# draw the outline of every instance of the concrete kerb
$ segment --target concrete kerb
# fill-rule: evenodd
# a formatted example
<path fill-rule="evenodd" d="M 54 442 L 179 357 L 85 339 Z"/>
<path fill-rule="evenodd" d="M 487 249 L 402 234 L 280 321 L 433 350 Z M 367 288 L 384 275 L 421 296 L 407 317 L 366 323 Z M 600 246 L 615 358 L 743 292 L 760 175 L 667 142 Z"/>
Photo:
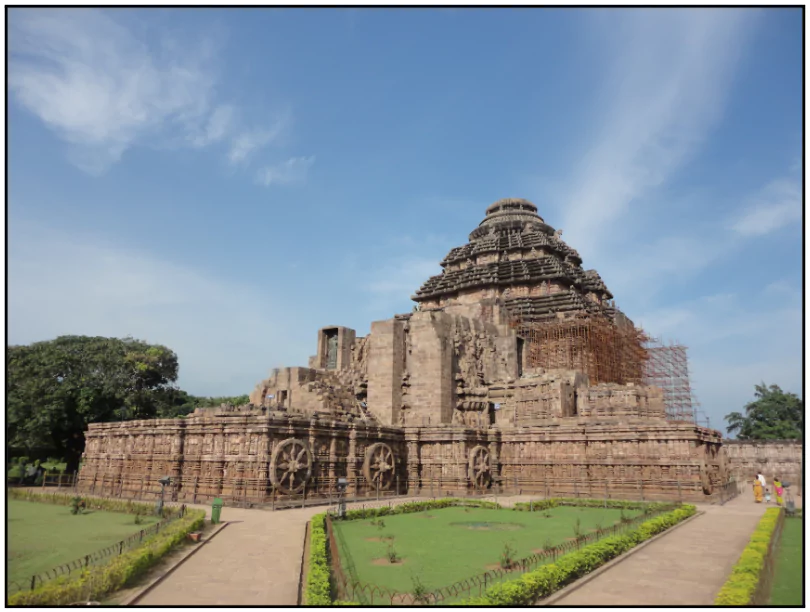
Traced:
<path fill-rule="evenodd" d="M 546 598 L 536 601 L 534 606 L 549 606 L 569 595 L 614 566 L 619 564 L 658 539 L 670 534 L 678 528 L 705 514 L 705 511 L 697 511 L 694 515 L 649 539 L 583 577 Z"/>
<path fill-rule="evenodd" d="M 134 605 L 144 596 L 171 574 L 188 559 L 205 546 L 215 536 L 231 523 L 225 520 L 217 526 L 205 539 L 197 545 L 190 548 L 184 555 L 179 558 L 167 569 L 137 592 L 121 602 L 119 605 L 124 606 L 130 606 Z"/>

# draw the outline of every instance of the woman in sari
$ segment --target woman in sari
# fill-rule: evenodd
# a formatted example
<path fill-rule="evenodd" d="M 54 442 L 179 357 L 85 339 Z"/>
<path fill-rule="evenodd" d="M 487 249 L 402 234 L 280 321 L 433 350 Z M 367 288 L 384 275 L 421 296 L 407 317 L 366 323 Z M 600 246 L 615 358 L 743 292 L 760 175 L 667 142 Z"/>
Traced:
<path fill-rule="evenodd" d="M 784 491 L 781 481 L 778 477 L 774 477 L 774 490 L 776 497 L 776 501 L 777 505 L 782 506 L 783 502 L 782 498 Z"/>
<path fill-rule="evenodd" d="M 756 503 L 761 503 L 763 498 L 763 488 L 761 482 L 756 478 L 753 485 L 753 489 Z"/>

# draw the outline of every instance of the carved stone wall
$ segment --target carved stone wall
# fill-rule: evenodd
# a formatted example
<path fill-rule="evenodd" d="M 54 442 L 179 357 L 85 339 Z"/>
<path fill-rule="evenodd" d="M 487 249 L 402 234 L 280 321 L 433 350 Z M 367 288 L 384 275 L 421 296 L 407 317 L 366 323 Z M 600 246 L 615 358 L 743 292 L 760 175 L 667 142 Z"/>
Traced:
<path fill-rule="evenodd" d="M 728 480 L 728 465 L 718 432 L 685 424 L 645 419 L 560 419 L 544 426 L 475 428 L 450 425 L 390 428 L 359 422 L 297 417 L 277 412 L 257 413 L 255 409 L 224 409 L 216 411 L 201 411 L 185 419 L 137 421 L 91 425 L 86 435 L 86 447 L 78 485 L 81 492 L 132 498 L 154 498 L 160 493 L 158 478 L 172 476 L 169 500 L 202 503 L 220 496 L 232 502 L 268 503 L 295 496 L 331 498 L 338 477 L 348 478 L 350 494 L 375 496 L 378 487 L 365 458 L 374 456 L 386 479 L 381 491 L 428 495 L 490 492 L 547 494 L 628 499 L 704 499 Z"/>
<path fill-rule="evenodd" d="M 802 468 L 803 440 L 750 441 L 730 440 L 725 440 L 724 443 L 731 472 L 738 480 L 751 481 L 759 471 L 771 482 L 775 475 L 792 484 L 801 482 Z"/>
<path fill-rule="evenodd" d="M 364 474 L 364 460 L 371 446 L 385 444 L 391 451 L 393 460 L 385 471 L 390 474 L 390 482 L 385 483 L 384 490 L 404 489 L 406 478 L 403 436 L 400 431 L 356 422 L 298 418 L 281 413 L 254 414 L 237 412 L 214 414 L 203 412 L 184 419 L 91 424 L 86 434 L 86 447 L 79 477 L 79 491 L 103 495 L 148 498 L 159 494 L 158 478 L 170 476 L 173 482 L 169 494 L 172 501 L 205 502 L 217 497 L 263 503 L 295 495 L 327 497 L 334 491 L 337 478 L 348 477 L 351 494 L 376 493 L 376 486 Z M 291 467 L 289 459 L 298 462 Z"/>

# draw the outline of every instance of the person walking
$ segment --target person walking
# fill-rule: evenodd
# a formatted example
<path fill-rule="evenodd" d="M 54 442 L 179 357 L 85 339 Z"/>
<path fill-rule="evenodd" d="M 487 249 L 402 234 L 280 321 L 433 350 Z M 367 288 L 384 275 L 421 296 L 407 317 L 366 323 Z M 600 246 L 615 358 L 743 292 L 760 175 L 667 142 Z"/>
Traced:
<path fill-rule="evenodd" d="M 763 487 L 759 479 L 760 478 L 755 478 L 753 485 L 753 490 L 756 503 L 761 503 L 763 498 Z"/>
<path fill-rule="evenodd" d="M 779 477 L 774 477 L 774 490 L 776 497 L 776 502 L 778 506 L 783 506 L 783 499 L 782 497 L 784 493 L 784 489 L 780 480 Z"/>

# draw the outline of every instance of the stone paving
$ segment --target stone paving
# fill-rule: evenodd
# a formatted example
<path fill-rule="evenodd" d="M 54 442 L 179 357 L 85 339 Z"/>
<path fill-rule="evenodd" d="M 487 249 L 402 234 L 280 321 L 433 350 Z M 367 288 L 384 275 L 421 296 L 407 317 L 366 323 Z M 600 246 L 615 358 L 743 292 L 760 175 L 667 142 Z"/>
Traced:
<path fill-rule="evenodd" d="M 325 510 L 326 505 L 302 509 L 276 511 L 223 508 L 223 518 L 231 523 L 136 604 L 147 606 L 188 605 L 295 605 L 297 601 L 305 526 L 310 517 Z M 754 503 L 751 495 L 744 494 L 723 506 L 699 506 L 706 513 L 652 543 L 553 604 L 582 606 L 605 605 L 710 605 L 739 557 L 760 517 L 768 505 Z M 498 499 L 506 507 L 529 496 Z M 394 504 L 408 500 L 400 498 Z M 379 504 L 372 501 L 365 506 Z M 361 507 L 359 503 L 348 507 Z"/>
<path fill-rule="evenodd" d="M 306 522 L 314 515 L 326 511 L 327 506 L 277 511 L 244 509 L 224 507 L 221 518 L 231 523 L 200 550 L 136 603 L 140 606 L 167 606 L 180 605 L 203 606 L 264 605 L 296 605 L 297 601 Z M 371 501 L 365 504 L 347 504 L 349 508 L 381 505 L 386 502 Z M 208 511 L 210 519 L 210 507 L 194 506 Z M 399 497 L 396 504 L 408 500 Z"/>
<path fill-rule="evenodd" d="M 555 601 L 552 605 L 571 606 L 639 605 L 644 606 L 710 606 L 748 542 L 753 531 L 765 510 L 773 505 L 755 503 L 751 493 L 743 491 L 741 495 L 723 506 L 697 506 L 704 514 L 653 542 L 561 599 Z M 797 498 L 797 506 L 801 506 L 801 498 Z"/>

